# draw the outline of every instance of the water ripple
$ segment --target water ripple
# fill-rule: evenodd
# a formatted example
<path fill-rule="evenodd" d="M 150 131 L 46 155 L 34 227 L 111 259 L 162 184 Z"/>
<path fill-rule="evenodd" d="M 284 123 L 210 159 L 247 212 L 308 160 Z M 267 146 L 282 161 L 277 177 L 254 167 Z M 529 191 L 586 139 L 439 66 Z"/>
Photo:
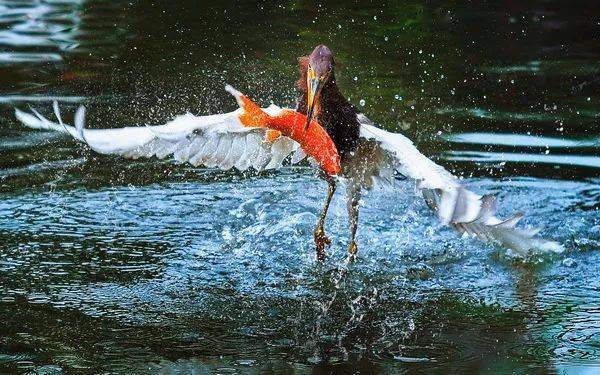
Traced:
<path fill-rule="evenodd" d="M 565 165 L 577 166 L 595 168 L 600 168 L 600 157 L 591 155 L 587 156 L 581 155 L 561 155 L 541 153 L 541 154 L 520 153 L 502 152 L 460 151 L 448 151 L 443 154 L 443 158 L 447 160 L 494 163 L 507 162 L 511 162 L 535 164 L 540 163 L 546 164 Z"/>
<path fill-rule="evenodd" d="M 523 337 L 525 312 L 511 311 L 512 305 L 528 302 L 513 291 L 513 276 L 486 256 L 493 250 L 474 241 L 459 241 L 451 232 L 436 227 L 426 208 L 407 193 L 375 192 L 367 195 L 361 218 L 360 257 L 356 264 L 345 264 L 346 217 L 342 196 L 335 198 L 327 228 L 334 241 L 327 263 L 315 263 L 310 237 L 321 201 L 305 194 L 321 196 L 325 187 L 301 174 L 227 182 L 160 184 L 131 188 L 117 186 L 95 190 L 80 189 L 7 196 L 0 203 L 0 229 L 3 239 L 0 277 L 4 299 L 25 300 L 28 305 L 82 313 L 83 319 L 103 319 L 134 327 L 135 335 L 158 340 L 145 326 L 161 326 L 161 346 L 160 355 L 206 355 L 213 352 L 226 353 L 239 362 L 283 350 L 301 363 L 340 363 L 359 356 L 454 366 L 479 361 L 481 349 L 493 347 L 511 357 L 521 352 L 524 344 L 531 356 L 552 351 L 554 356 L 593 356 L 596 350 L 589 344 L 597 327 L 592 323 L 598 309 L 579 304 L 580 315 L 570 317 L 568 329 L 553 320 L 531 324 L 529 333 L 548 338 L 549 346 L 525 344 Z M 522 208 L 532 214 L 532 225 L 560 211 L 586 184 L 526 180 L 503 184 L 507 194 L 500 198 L 509 205 L 531 201 Z M 564 270 L 559 261 L 546 276 L 551 293 L 539 291 L 542 303 L 552 306 L 556 300 L 577 298 L 567 286 L 552 285 Z M 551 232 L 564 241 L 570 236 L 561 229 L 576 221 L 584 225 L 576 232 L 585 236 L 585 225 L 599 221 L 597 211 L 580 211 L 579 216 L 551 224 Z M 478 179 L 472 185 L 494 190 L 498 182 Z M 129 345 L 120 334 L 103 332 L 121 345 Z M 554 187 L 540 202 L 540 195 L 549 185 Z M 569 285 L 584 285 L 586 279 L 578 278 Z M 468 338 L 460 339 L 459 332 L 469 332 Z M 145 353 L 140 358 L 153 358 L 157 354 Z M 186 327 L 184 336 L 174 327 Z M 522 295 L 537 294 L 535 288 Z M 572 250 L 568 256 L 580 257 Z M 582 270 L 579 275 L 592 275 Z"/>

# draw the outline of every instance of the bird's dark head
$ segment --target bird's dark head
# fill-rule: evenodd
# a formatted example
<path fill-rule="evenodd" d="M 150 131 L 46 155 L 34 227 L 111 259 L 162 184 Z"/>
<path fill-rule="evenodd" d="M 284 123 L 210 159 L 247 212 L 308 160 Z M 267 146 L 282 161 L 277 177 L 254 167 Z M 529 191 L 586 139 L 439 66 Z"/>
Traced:
<path fill-rule="evenodd" d="M 306 78 L 307 92 L 307 120 L 306 129 L 309 125 L 315 112 L 319 110 L 318 106 L 319 98 L 324 86 L 328 83 L 334 81 L 334 60 L 333 53 L 326 45 L 318 45 L 308 57 Z"/>

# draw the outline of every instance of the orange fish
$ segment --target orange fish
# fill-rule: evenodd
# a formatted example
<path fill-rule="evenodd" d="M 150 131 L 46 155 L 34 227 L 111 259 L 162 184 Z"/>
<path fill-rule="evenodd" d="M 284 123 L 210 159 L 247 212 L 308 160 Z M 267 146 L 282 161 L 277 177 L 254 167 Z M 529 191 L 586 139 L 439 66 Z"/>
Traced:
<path fill-rule="evenodd" d="M 267 134 L 267 141 L 274 141 L 280 133 L 298 142 L 305 153 L 314 158 L 323 170 L 330 175 L 336 175 L 341 172 L 340 157 L 333 142 L 323 127 L 315 120 L 311 120 L 310 125 L 306 128 L 306 115 L 300 113 L 289 109 L 281 109 L 277 115 L 272 116 L 267 113 L 247 97 L 227 84 L 226 90 L 234 96 L 243 112 L 239 116 L 239 121 L 243 126 L 254 127 L 265 127 L 271 130 Z"/>

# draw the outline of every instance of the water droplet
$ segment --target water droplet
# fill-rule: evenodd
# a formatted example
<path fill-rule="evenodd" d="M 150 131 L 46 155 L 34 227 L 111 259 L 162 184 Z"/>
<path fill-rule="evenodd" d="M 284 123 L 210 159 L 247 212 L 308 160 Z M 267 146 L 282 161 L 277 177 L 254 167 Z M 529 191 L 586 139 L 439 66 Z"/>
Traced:
<path fill-rule="evenodd" d="M 366 102 L 364 99 L 361 99 L 359 102 L 360 106 L 365 106 Z"/>
<path fill-rule="evenodd" d="M 352 80 L 357 81 L 358 79 L 358 77 L 356 76 L 352 78 L 354 79 Z"/>
<path fill-rule="evenodd" d="M 384 38 L 384 42 L 385 40 L 387 42 L 389 39 L 386 35 Z"/>

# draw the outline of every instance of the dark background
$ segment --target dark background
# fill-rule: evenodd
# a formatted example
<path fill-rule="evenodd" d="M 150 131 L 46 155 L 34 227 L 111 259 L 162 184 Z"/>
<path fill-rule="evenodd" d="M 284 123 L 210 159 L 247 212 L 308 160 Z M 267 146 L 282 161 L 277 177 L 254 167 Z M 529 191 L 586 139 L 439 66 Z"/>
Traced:
<path fill-rule="evenodd" d="M 498 373 L 515 371 L 570 372 L 599 369 L 600 286 L 597 271 L 600 231 L 598 174 L 600 169 L 600 8 L 597 1 L 439 1 L 350 2 L 170 1 L 0 0 L 0 371 L 62 373 L 193 371 L 260 373 L 398 372 L 403 371 Z M 400 193 L 374 193 L 365 204 L 359 232 L 360 260 L 349 267 L 343 262 L 347 235 L 344 203 L 335 200 L 328 231 L 336 239 L 326 264 L 314 263 L 310 234 L 326 188 L 304 167 L 287 169 L 279 173 L 243 174 L 177 165 L 165 160 L 131 161 L 99 156 L 61 136 L 24 129 L 14 118 L 14 108 L 34 107 L 51 117 L 51 100 L 58 99 L 67 121 L 79 103 L 88 106 L 88 127 L 100 128 L 163 123 L 184 112 L 205 114 L 229 111 L 237 106 L 222 87 L 228 82 L 264 105 L 294 106 L 297 59 L 323 42 L 336 53 L 338 83 L 348 99 L 384 128 L 408 135 L 424 153 L 463 177 L 475 190 L 500 194 L 503 213 L 523 210 L 529 214 L 526 225 L 545 226 L 543 234 L 567 244 L 567 253 L 521 261 L 500 250 L 471 241 L 461 241 L 430 218 L 422 204 L 411 197 L 411 187 Z"/>

